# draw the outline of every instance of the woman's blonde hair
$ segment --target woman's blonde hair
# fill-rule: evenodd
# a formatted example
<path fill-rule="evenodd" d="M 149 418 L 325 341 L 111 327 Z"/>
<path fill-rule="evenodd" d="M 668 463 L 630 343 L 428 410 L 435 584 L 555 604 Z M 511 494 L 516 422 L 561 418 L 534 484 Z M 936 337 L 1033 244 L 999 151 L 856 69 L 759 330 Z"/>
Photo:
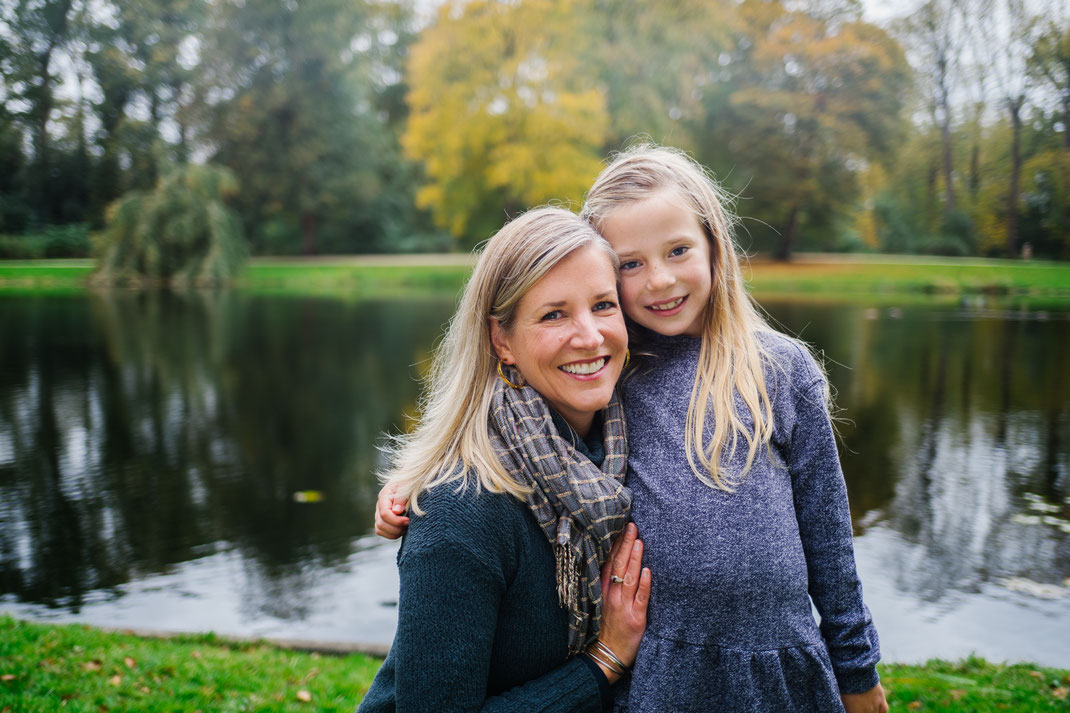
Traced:
<path fill-rule="evenodd" d="M 703 167 L 680 150 L 643 143 L 630 148 L 614 156 L 589 190 L 580 215 L 600 231 L 611 212 L 664 190 L 672 190 L 697 217 L 710 243 L 711 292 L 704 313 L 700 354 L 685 424 L 685 440 L 688 461 L 697 477 L 711 487 L 732 491 L 751 467 L 759 446 L 769 447 L 773 431 L 773 409 L 763 370 L 773 359 L 757 336 L 759 332 L 772 331 L 746 290 L 732 233 L 736 218 L 727 210 L 732 200 Z M 746 466 L 736 479 L 720 467 L 723 455 L 735 453 L 741 436 L 747 444 Z M 737 392 L 752 416 L 753 428 L 748 428 L 734 406 Z M 704 439 L 706 422 L 712 416 L 714 433 L 707 444 Z"/>
<path fill-rule="evenodd" d="M 591 246 L 603 250 L 616 273 L 619 263 L 611 247 L 594 229 L 575 214 L 561 208 L 545 207 L 528 211 L 505 225 L 486 243 L 466 285 L 457 310 L 435 352 L 421 401 L 419 421 L 411 432 L 394 438 L 388 450 L 388 466 L 380 475 L 380 479 L 395 484 L 397 497 L 408 498 L 415 513 L 420 514 L 417 496 L 428 488 L 457 480 L 463 488 L 470 480 L 492 492 L 508 492 L 521 498 L 528 490 L 509 476 L 495 454 L 488 433 L 488 415 L 497 377 L 497 356 L 491 343 L 489 319 L 496 319 L 507 333 L 512 328 L 516 310 L 523 296 L 551 270 L 577 250 Z"/>

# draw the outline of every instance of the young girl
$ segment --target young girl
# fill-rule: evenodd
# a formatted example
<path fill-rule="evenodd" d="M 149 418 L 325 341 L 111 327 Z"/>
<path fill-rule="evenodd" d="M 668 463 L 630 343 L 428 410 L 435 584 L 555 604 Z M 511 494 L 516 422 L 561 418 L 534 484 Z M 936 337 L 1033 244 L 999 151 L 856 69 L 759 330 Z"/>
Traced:
<path fill-rule="evenodd" d="M 645 542 L 645 564 L 655 573 L 646 629 L 629 686 L 617 695 L 617 711 L 845 711 L 882 713 L 888 709 L 876 671 L 878 641 L 856 574 L 847 496 L 828 413 L 829 389 L 823 372 L 805 347 L 769 327 L 746 292 L 721 191 L 700 166 L 680 151 L 643 144 L 619 154 L 595 180 L 581 214 L 605 236 L 620 258 L 622 306 L 633 328 L 633 368 L 621 384 L 630 448 L 626 483 L 633 491 L 632 516 Z M 381 497 L 376 529 L 386 535 L 405 523 Z M 820 628 L 812 615 L 811 600 L 822 618 Z"/>
<path fill-rule="evenodd" d="M 619 154 L 593 183 L 581 215 L 601 231 L 620 258 L 622 305 L 637 327 L 633 352 L 649 354 L 622 383 L 630 446 L 627 482 L 633 492 L 633 518 L 646 543 L 646 563 L 655 574 L 648 624 L 627 694 L 618 698 L 620 711 L 841 711 L 883 711 L 888 709 L 877 676 L 878 642 L 855 569 L 848 502 L 829 417 L 827 380 L 807 349 L 769 327 L 746 292 L 721 192 L 700 166 L 679 151 L 643 145 Z M 821 615 L 820 629 L 812 616 L 811 600 Z"/>

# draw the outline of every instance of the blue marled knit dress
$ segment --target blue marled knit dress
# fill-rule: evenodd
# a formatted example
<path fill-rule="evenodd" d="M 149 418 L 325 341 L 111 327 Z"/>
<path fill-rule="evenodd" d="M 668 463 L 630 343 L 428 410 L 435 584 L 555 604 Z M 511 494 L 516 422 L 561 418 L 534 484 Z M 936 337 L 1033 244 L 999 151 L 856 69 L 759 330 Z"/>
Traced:
<path fill-rule="evenodd" d="M 774 334 L 760 337 L 782 366 L 767 369 L 767 383 L 774 406 L 773 458 L 761 448 L 749 474 L 733 494 L 711 488 L 697 480 L 686 461 L 684 424 L 700 348 L 699 338 L 649 336 L 649 363 L 623 383 L 630 449 L 627 483 L 634 493 L 632 514 L 645 544 L 644 564 L 654 573 L 648 625 L 629 686 L 620 688 L 616 710 L 630 713 L 843 711 L 838 694 L 863 692 L 877 684 L 878 641 L 856 572 L 847 497 L 830 422 L 822 399 L 823 377 L 810 355 L 786 337 Z M 725 464 L 731 472 L 740 473 L 746 454 L 745 447 Z M 823 618 L 819 629 L 812 613 L 810 597 Z M 737 400 L 740 414 L 750 414 Z"/>

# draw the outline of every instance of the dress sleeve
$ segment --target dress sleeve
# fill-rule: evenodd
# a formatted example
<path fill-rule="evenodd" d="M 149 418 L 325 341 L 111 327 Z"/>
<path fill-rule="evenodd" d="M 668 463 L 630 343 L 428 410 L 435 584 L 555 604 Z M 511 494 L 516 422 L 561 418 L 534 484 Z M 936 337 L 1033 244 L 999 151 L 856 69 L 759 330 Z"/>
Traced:
<path fill-rule="evenodd" d="M 820 629 L 829 651 L 831 662 L 841 693 L 862 693 L 879 682 L 876 665 L 880 657 L 878 637 L 869 611 L 862 599 L 862 588 L 856 570 L 848 499 L 833 432 L 824 399 L 825 381 L 820 379 L 795 395 L 795 418 L 791 436 L 788 464 L 792 480 L 794 505 L 808 569 L 810 595 L 821 618 Z"/>
<path fill-rule="evenodd" d="M 548 673 L 488 699 L 487 685 L 500 603 L 507 587 L 506 574 L 496 559 L 475 551 L 466 541 L 440 540 L 432 546 L 418 547 L 402 554 L 399 563 L 401 585 L 398 627 L 393 646 L 396 711 L 423 711 L 503 713 L 514 711 L 532 711 L 550 713 L 571 713 L 603 711 L 603 700 L 597 679 L 580 657 L 573 657 Z"/>

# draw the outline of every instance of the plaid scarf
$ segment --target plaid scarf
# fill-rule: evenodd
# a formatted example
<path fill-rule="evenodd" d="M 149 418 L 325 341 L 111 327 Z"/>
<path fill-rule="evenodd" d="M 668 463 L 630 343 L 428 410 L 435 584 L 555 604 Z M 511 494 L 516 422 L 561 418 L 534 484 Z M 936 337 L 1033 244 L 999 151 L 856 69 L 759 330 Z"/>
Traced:
<path fill-rule="evenodd" d="M 627 456 L 627 446 L 623 411 L 616 391 L 604 414 L 603 438 L 605 458 L 600 468 L 576 450 L 569 439 L 561 436 L 553 424 L 549 408 L 540 394 L 529 386 L 514 389 L 499 381 L 493 396 L 489 421 L 490 437 L 501 463 L 517 481 L 531 487 L 527 503 L 555 552 L 557 588 L 560 602 L 570 613 L 569 653 L 578 653 L 597 636 L 600 626 L 602 595 L 599 568 L 608 556 L 613 540 L 623 529 L 629 518 L 632 493 L 623 485 Z"/>

